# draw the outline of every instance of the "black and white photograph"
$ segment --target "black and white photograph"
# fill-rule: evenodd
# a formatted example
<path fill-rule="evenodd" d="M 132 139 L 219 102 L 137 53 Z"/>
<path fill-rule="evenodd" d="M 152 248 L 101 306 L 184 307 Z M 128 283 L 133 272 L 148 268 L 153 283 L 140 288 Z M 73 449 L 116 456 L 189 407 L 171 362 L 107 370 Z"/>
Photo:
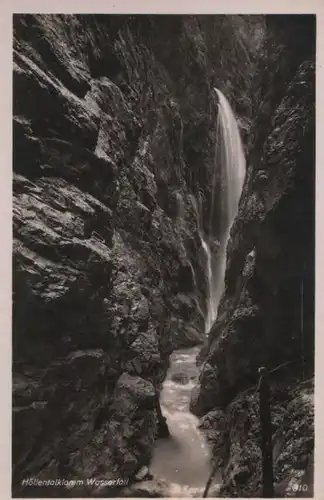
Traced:
<path fill-rule="evenodd" d="M 315 142 L 316 14 L 202 14 L 198 14 L 116 13 L 16 13 L 12 15 L 12 370 L 11 447 L 11 494 L 13 498 L 310 498 L 314 497 L 315 261 Z"/>

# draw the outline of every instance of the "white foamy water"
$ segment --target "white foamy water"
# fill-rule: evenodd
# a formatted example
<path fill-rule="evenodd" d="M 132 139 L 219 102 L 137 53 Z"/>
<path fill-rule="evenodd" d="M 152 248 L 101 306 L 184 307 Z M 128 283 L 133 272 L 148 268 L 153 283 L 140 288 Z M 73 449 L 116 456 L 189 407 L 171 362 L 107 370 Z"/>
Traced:
<path fill-rule="evenodd" d="M 171 434 L 169 438 L 159 439 L 156 445 L 150 468 L 155 476 L 168 482 L 171 497 L 201 497 L 211 471 L 210 451 L 203 435 L 198 428 L 198 419 L 189 410 L 190 394 L 197 378 L 196 357 L 200 347 L 175 351 L 171 357 L 170 366 L 161 395 L 161 407 Z M 215 142 L 216 147 L 214 169 L 212 180 L 212 196 L 208 224 L 203 224 L 203 202 L 200 196 L 191 198 L 197 217 L 197 226 L 202 248 L 204 252 L 207 283 L 207 313 L 205 319 L 205 330 L 207 335 L 216 318 L 219 302 L 223 292 L 226 261 L 226 248 L 232 223 L 236 214 L 245 176 L 245 157 L 238 126 L 234 114 L 228 101 L 221 91 L 215 89 L 218 96 L 218 113 Z M 177 382 L 172 376 L 179 371 L 188 377 L 184 384 Z M 178 217 L 182 221 L 183 213 L 182 198 L 178 196 Z M 221 191 L 217 182 L 220 174 L 221 180 Z M 220 203 L 216 203 L 216 197 L 220 197 Z"/>
<path fill-rule="evenodd" d="M 237 212 L 245 176 L 246 164 L 243 146 L 236 118 L 227 99 L 220 90 L 214 89 L 218 97 L 218 113 L 216 130 L 215 159 L 212 183 L 212 192 L 211 205 L 208 224 L 208 234 L 204 236 L 201 228 L 203 224 L 199 223 L 199 232 L 202 246 L 206 255 L 206 273 L 208 281 L 207 300 L 207 313 L 205 321 L 205 330 L 207 335 L 217 316 L 217 310 L 224 288 L 224 280 L 226 265 L 226 249 L 232 224 Z M 217 252 L 212 252 L 211 242 L 217 238 L 219 244 Z M 221 180 L 221 192 L 217 183 L 220 174 Z M 218 227 L 219 234 L 215 235 L 215 227 Z M 220 196 L 220 203 L 216 201 Z M 202 215 L 201 207 L 199 209 Z"/>
<path fill-rule="evenodd" d="M 207 315 L 205 319 L 205 332 L 208 333 L 211 327 L 215 317 L 214 312 L 215 297 L 214 296 L 213 282 L 212 255 L 210 248 L 206 241 L 201 233 L 200 235 L 202 247 L 204 251 L 206 258 L 206 270 L 208 287 L 207 292 Z"/>
<path fill-rule="evenodd" d="M 237 121 L 229 102 L 222 92 L 218 89 L 214 89 L 217 94 L 219 102 L 218 107 L 218 122 L 217 127 L 215 169 L 213 183 L 214 188 L 217 176 L 217 168 L 221 170 L 222 187 L 221 194 L 222 201 L 221 214 L 221 238 L 227 243 L 230 228 L 237 213 L 238 205 L 244 181 L 246 169 L 246 163 L 243 145 Z M 213 232 L 212 222 L 215 216 L 214 210 L 215 204 L 215 198 L 218 194 L 215 189 L 212 190 L 212 198 L 210 222 L 210 232 Z"/>
<path fill-rule="evenodd" d="M 168 375 L 164 383 L 161 395 L 161 408 L 164 416 L 166 417 L 171 436 L 157 441 L 150 469 L 155 476 L 170 482 L 170 492 L 172 496 L 201 496 L 211 471 L 210 456 L 210 451 L 203 435 L 197 427 L 199 422 L 197 418 L 189 412 L 190 393 L 197 377 L 196 357 L 201 347 L 188 348 L 174 352 L 171 357 Z M 173 373 L 185 373 L 188 378 L 187 383 L 181 384 L 172 380 Z"/>

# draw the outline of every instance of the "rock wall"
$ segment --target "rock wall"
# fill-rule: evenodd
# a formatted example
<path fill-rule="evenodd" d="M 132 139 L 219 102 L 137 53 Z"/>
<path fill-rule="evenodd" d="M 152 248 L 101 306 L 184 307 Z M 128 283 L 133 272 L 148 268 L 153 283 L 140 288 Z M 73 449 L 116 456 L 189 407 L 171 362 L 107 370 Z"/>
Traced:
<path fill-rule="evenodd" d="M 298 496 L 291 483 L 307 484 L 306 496 L 312 496 L 311 479 L 313 443 L 313 398 L 312 385 L 314 354 L 314 269 L 315 175 L 314 152 L 315 126 L 315 18 L 311 16 L 267 16 L 263 53 L 254 82 L 256 99 L 252 113 L 256 118 L 251 130 L 248 148 L 248 168 L 238 213 L 231 230 L 231 236 L 227 247 L 226 288 L 218 309 L 218 318 L 200 355 L 201 368 L 200 381 L 192 395 L 192 411 L 202 417 L 202 424 L 214 445 L 215 464 L 219 461 L 224 471 L 223 496 L 259 496 L 261 492 L 261 460 L 258 394 L 256 388 L 259 366 L 265 366 L 270 370 L 278 369 L 270 376 L 272 391 L 272 408 L 276 496 Z M 307 473 L 308 481 L 302 476 Z"/>
<path fill-rule="evenodd" d="M 254 70 L 262 24 L 258 18 L 238 16 L 197 17 L 185 16 L 15 15 L 13 23 L 13 132 L 14 136 L 13 221 L 13 495 L 49 495 L 49 489 L 27 487 L 20 482 L 26 477 L 47 478 L 132 478 L 140 467 L 148 463 L 158 428 L 158 397 L 172 348 L 198 344 L 203 339 L 206 281 L 192 198 L 201 192 L 208 212 L 217 109 L 213 89 L 214 84 L 230 95 L 246 137 L 251 123 L 251 76 Z M 93 489 L 73 488 L 73 495 L 93 494 Z M 69 495 L 68 491 L 53 488 L 53 495 Z M 224 35 L 231 42 L 222 56 Z"/>

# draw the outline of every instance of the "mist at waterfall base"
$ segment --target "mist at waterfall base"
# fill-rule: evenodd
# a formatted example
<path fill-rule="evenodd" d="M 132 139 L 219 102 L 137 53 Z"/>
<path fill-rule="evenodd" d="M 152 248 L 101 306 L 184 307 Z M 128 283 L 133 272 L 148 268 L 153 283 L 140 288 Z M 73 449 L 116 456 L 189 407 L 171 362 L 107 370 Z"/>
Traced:
<path fill-rule="evenodd" d="M 170 485 L 170 496 L 202 496 L 203 492 L 211 471 L 211 460 L 210 451 L 203 434 L 198 427 L 199 421 L 189 410 L 190 394 L 198 378 L 198 369 L 195 360 L 201 347 L 197 347 L 179 350 L 173 353 L 170 360 L 170 367 L 161 394 L 161 407 L 171 434 L 169 438 L 159 439 L 156 445 L 150 467 L 156 477 L 166 480 Z M 203 199 L 191 196 L 191 201 L 197 217 L 197 227 L 205 257 L 205 267 L 208 284 L 205 329 L 207 335 L 216 318 L 219 301 L 223 292 L 226 261 L 226 249 L 231 225 L 236 214 L 245 176 L 245 157 L 238 126 L 234 114 L 228 101 L 221 91 L 215 89 L 218 99 L 218 114 L 216 127 L 214 171 L 212 177 L 212 194 L 208 224 L 203 224 Z M 178 371 L 186 376 L 186 383 L 177 382 L 173 377 Z M 214 495 L 217 490 L 217 482 L 221 482 L 220 471 L 214 477 Z M 221 176 L 221 191 L 218 184 L 219 172 Z M 179 214 L 183 217 L 183 210 L 179 210 Z"/>

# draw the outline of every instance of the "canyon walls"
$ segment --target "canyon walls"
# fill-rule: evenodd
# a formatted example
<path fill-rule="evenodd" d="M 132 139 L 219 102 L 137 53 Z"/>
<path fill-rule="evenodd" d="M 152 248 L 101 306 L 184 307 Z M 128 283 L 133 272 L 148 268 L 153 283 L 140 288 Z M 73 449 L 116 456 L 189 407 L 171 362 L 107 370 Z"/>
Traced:
<path fill-rule="evenodd" d="M 274 457 L 275 496 L 300 496 L 291 484 L 306 485 L 303 495 L 312 496 L 312 483 L 314 434 L 313 403 L 314 335 L 315 164 L 315 16 L 267 16 L 262 54 L 253 83 L 255 99 L 252 104 L 253 122 L 247 146 L 247 172 L 238 214 L 233 224 L 227 248 L 225 291 L 218 309 L 218 317 L 200 354 L 201 371 L 199 385 L 193 390 L 191 406 L 194 413 L 203 418 L 201 423 L 214 447 L 214 461 L 224 470 L 224 481 L 221 492 L 222 496 L 261 496 L 262 464 L 257 383 L 259 367 L 265 366 L 274 372 L 270 374 Z"/>
<path fill-rule="evenodd" d="M 209 180 L 213 169 L 217 109 L 213 87 L 219 87 L 232 101 L 246 145 L 253 117 L 252 86 L 263 28 L 263 19 L 251 16 L 201 16 L 15 15 L 13 21 L 13 239 L 13 496 L 50 494 L 22 484 L 23 478 L 133 478 L 142 465 L 148 465 L 155 439 L 162 427 L 158 398 L 172 349 L 202 342 L 206 307 L 206 284 L 204 253 L 201 248 L 192 197 L 202 196 L 207 214 L 211 197 Z M 241 236 L 233 237 L 227 284 L 232 298 L 237 273 L 247 252 L 256 244 L 244 228 L 243 234 L 247 247 L 240 251 Z M 264 234 L 272 239 L 271 218 L 276 217 L 276 206 L 268 206 Z M 94 494 L 94 487 L 73 489 L 73 495 Z M 53 496 L 69 495 L 70 491 L 53 487 Z M 239 220 L 251 228 L 245 207 Z M 253 179 L 259 161 L 255 159 L 249 176 Z M 260 263 L 261 286 L 266 266 Z M 271 258 L 260 251 L 256 258 Z M 282 161 L 275 159 L 274 173 Z M 277 203 L 286 203 L 280 193 Z M 215 390 L 216 400 L 223 389 Z M 307 65 L 299 70 L 309 72 Z M 292 168 L 292 179 L 298 170 Z"/>

